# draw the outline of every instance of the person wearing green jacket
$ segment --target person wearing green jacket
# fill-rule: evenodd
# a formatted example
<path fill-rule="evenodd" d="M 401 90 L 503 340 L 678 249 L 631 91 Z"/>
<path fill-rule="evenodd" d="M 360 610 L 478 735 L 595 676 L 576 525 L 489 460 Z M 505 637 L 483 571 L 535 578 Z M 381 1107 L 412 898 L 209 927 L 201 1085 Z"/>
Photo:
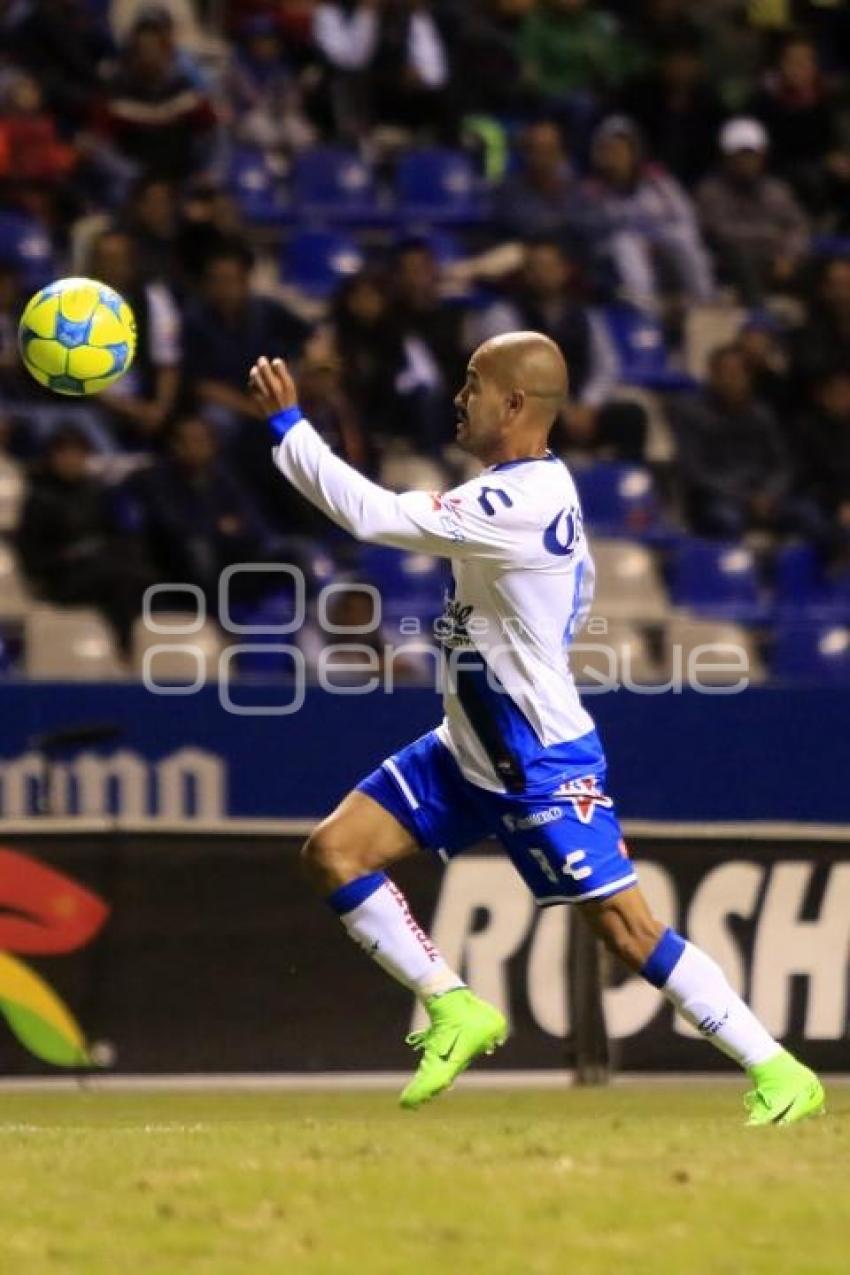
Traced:
<path fill-rule="evenodd" d="M 616 85 L 627 75 L 634 54 L 612 15 L 596 7 L 591 0 L 543 0 L 542 4 L 526 16 L 519 37 L 519 49 L 526 73 L 533 86 L 546 96 L 557 97 L 579 92 L 590 92 Z"/>

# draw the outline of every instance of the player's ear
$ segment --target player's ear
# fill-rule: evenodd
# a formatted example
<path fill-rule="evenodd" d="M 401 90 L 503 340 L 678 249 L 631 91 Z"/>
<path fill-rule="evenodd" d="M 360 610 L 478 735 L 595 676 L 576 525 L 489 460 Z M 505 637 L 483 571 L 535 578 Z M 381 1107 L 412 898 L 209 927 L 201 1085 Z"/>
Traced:
<path fill-rule="evenodd" d="M 507 405 L 512 414 L 516 415 L 521 411 L 525 400 L 525 395 L 522 390 L 516 389 L 511 392 L 507 399 Z"/>

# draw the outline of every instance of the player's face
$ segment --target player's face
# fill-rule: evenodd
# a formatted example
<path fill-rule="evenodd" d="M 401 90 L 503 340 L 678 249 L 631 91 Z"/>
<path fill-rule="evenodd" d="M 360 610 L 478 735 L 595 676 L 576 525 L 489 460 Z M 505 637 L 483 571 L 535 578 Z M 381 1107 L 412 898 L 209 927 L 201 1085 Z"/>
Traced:
<path fill-rule="evenodd" d="M 505 426 L 509 418 L 509 405 L 504 392 L 493 376 L 487 374 L 486 361 L 475 355 L 469 364 L 464 385 L 453 401 L 458 414 L 457 441 L 462 449 L 486 462 L 502 441 Z"/>

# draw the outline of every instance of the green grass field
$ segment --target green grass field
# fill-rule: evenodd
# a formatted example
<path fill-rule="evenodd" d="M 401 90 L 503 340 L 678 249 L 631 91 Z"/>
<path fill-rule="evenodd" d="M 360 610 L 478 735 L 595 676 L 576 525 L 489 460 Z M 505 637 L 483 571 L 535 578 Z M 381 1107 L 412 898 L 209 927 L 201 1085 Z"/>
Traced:
<path fill-rule="evenodd" d="M 567 1275 L 788 1275 L 850 1272 L 850 1086 L 833 1089 L 828 1118 L 785 1129 L 746 1131 L 739 1125 L 738 1092 L 728 1085 L 651 1085 L 548 1092 L 459 1092 L 414 1115 L 397 1111 L 390 1093 L 0 1093 L 3 1181 L 0 1197 L 0 1270 L 6 1275 L 397 1275 L 521 1275 L 563 1271 Z"/>

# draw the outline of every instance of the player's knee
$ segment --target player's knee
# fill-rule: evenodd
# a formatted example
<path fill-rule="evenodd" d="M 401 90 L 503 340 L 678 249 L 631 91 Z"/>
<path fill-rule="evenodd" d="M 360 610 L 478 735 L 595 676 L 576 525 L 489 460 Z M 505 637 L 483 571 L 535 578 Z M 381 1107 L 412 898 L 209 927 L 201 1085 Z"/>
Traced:
<path fill-rule="evenodd" d="M 323 893 L 330 893 L 360 875 L 349 839 L 330 822 L 318 826 L 303 845 L 301 851 L 301 865 L 304 876 L 313 887 Z"/>

